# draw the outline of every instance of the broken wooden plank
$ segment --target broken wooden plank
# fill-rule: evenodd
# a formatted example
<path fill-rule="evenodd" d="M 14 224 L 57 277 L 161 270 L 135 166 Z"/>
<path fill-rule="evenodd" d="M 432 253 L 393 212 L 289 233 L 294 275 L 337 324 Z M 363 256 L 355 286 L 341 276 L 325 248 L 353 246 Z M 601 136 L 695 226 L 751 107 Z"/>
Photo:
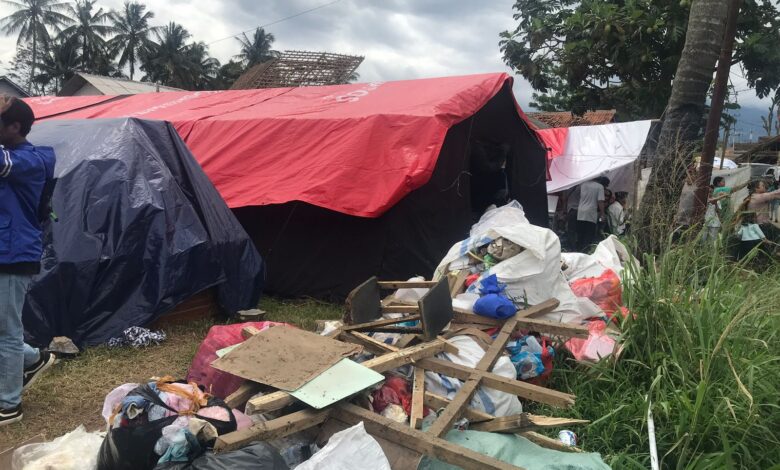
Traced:
<path fill-rule="evenodd" d="M 524 329 L 555 336 L 561 336 L 569 338 L 582 338 L 587 339 L 589 335 L 589 331 L 586 326 L 569 324 L 545 320 L 528 318 L 524 318 L 517 321 L 518 329 Z"/>
<path fill-rule="evenodd" d="M 438 281 L 379 281 L 377 284 L 380 289 L 395 290 L 402 289 L 425 288 L 430 288 L 436 285 Z"/>
<path fill-rule="evenodd" d="M 461 269 L 453 278 L 450 287 L 450 294 L 451 298 L 455 298 L 458 295 L 464 292 L 465 288 L 465 284 L 468 277 L 470 273 L 467 269 Z"/>
<path fill-rule="evenodd" d="M 565 445 L 556 439 L 550 438 L 532 431 L 525 431 L 517 434 L 528 439 L 540 446 L 551 449 L 569 452 L 583 452 L 579 448 Z M 463 409 L 463 416 L 467 418 L 472 423 L 488 421 L 495 418 L 494 416 L 484 412 L 470 408 Z M 447 398 L 427 392 L 425 394 L 425 402 L 426 406 L 435 409 L 445 408 L 450 402 Z"/>
<path fill-rule="evenodd" d="M 551 438 L 533 431 L 523 432 L 518 434 L 542 447 L 543 447 L 564 452 L 577 453 L 583 452 L 583 450 L 574 446 L 569 446 L 556 439 Z"/>
<path fill-rule="evenodd" d="M 247 326 L 242 328 L 241 332 L 242 338 L 247 339 L 259 333 L 260 333 L 261 330 L 253 326 Z"/>
<path fill-rule="evenodd" d="M 333 410 L 333 416 L 352 425 L 356 424 L 362 421 L 367 432 L 373 435 L 396 443 L 406 448 L 467 470 L 501 469 L 506 470 L 517 470 L 521 468 L 502 461 L 454 444 L 433 435 L 413 429 L 355 405 L 344 403 L 336 406 Z"/>
<path fill-rule="evenodd" d="M 311 428 L 320 424 L 328 418 L 331 410 L 318 410 L 306 409 L 269 421 L 254 424 L 248 428 L 219 436 L 214 446 L 215 452 L 224 452 L 241 448 L 254 441 L 264 441 L 282 438 L 291 434 Z"/>
<path fill-rule="evenodd" d="M 416 365 L 430 371 L 460 380 L 465 381 L 477 374 L 482 380 L 482 385 L 486 387 L 521 397 L 521 398 L 562 408 L 568 408 L 574 405 L 576 396 L 570 394 L 501 376 L 487 371 L 479 371 L 475 369 L 437 358 L 425 358 L 417 361 Z"/>
<path fill-rule="evenodd" d="M 340 335 L 339 339 L 361 345 L 369 352 L 379 355 L 397 351 L 400 349 L 392 345 L 387 344 L 377 340 L 365 334 L 355 331 L 347 331 Z"/>
<path fill-rule="evenodd" d="M 415 314 L 403 317 L 388 319 L 384 319 L 363 323 L 342 326 L 341 331 L 366 330 L 370 330 L 371 328 L 387 326 L 410 321 L 416 321 L 420 319 L 420 314 Z"/>
<path fill-rule="evenodd" d="M 445 347 L 445 342 L 437 339 L 433 341 L 414 346 L 368 360 L 362 363 L 362 365 L 380 373 L 388 371 L 416 361 L 425 357 L 429 357 L 444 351 Z M 283 391 L 279 391 L 273 393 L 252 399 L 247 402 L 246 413 L 251 414 L 262 413 L 277 410 L 285 407 L 296 402 L 295 398 Z"/>
<path fill-rule="evenodd" d="M 363 330 L 363 329 L 357 331 L 367 331 L 379 333 L 392 333 L 405 335 L 408 334 L 418 335 L 422 335 L 423 329 L 419 327 L 412 327 L 390 326 L 386 326 L 382 327 L 375 327 L 368 329 Z"/>
<path fill-rule="evenodd" d="M 388 306 L 381 306 L 380 308 L 381 314 L 394 313 L 419 313 L 419 306 L 415 305 L 390 305 Z"/>
<path fill-rule="evenodd" d="M 255 395 L 263 388 L 260 384 L 249 381 L 244 381 L 237 390 L 232 393 L 225 399 L 225 403 L 231 408 L 237 408 L 244 404 Z"/>
<path fill-rule="evenodd" d="M 424 369 L 415 367 L 414 371 L 412 389 L 412 401 L 410 413 L 410 427 L 414 429 L 420 429 L 422 424 L 424 409 L 425 379 L 425 373 Z"/>
<path fill-rule="evenodd" d="M 469 425 L 469 429 L 477 431 L 505 433 L 518 433 L 537 429 L 587 424 L 587 420 L 539 416 L 527 413 L 521 413 L 516 415 L 497 417 L 489 421 Z"/>

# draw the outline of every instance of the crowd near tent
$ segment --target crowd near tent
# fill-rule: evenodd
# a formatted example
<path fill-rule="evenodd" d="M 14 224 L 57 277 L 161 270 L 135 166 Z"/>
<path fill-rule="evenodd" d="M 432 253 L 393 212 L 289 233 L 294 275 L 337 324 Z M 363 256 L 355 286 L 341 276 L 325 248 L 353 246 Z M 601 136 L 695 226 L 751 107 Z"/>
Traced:
<path fill-rule="evenodd" d="M 46 224 L 42 272 L 34 280 L 24 308 L 24 326 L 32 342 L 45 345 L 55 336 L 67 336 L 80 345 L 98 344 L 121 334 L 126 327 L 147 324 L 198 292 L 215 286 L 221 307 L 230 312 L 256 306 L 263 286 L 264 264 L 248 236 L 196 162 L 171 125 L 163 122 L 132 119 L 109 119 L 105 120 L 52 121 L 37 123 L 28 139 L 37 145 L 53 147 L 57 155 L 56 184 L 52 201 L 56 219 Z"/>
<path fill-rule="evenodd" d="M 386 279 L 401 279 L 417 274 L 429 275 L 453 243 L 466 237 L 473 222 L 490 204 L 502 198 L 520 201 L 530 222 L 546 227 L 546 150 L 528 124 L 512 93 L 512 78 L 503 73 L 470 76 L 334 86 L 207 92 L 175 92 L 114 97 L 83 97 L 29 100 L 39 118 L 61 120 L 130 117 L 170 121 L 230 208 L 234 210 L 268 264 L 268 290 L 283 295 L 341 296 L 373 274 Z"/>

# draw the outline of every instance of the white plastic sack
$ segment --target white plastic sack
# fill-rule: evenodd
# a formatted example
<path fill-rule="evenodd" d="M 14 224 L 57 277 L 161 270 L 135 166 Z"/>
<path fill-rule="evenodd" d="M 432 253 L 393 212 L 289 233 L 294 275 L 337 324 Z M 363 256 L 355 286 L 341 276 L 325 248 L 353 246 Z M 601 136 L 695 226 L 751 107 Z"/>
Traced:
<path fill-rule="evenodd" d="M 410 302 L 416 302 L 420 300 L 429 290 L 428 288 L 404 288 L 402 289 L 398 289 L 393 296 L 396 300 Z M 425 277 L 413 277 L 407 281 L 414 282 L 425 281 Z"/>
<path fill-rule="evenodd" d="M 335 434 L 331 437 L 327 445 L 315 454 L 307 461 L 295 468 L 301 470 L 336 469 L 341 470 L 391 470 L 390 464 L 378 442 L 365 431 L 363 423 L 361 422 L 356 425 Z"/>
<path fill-rule="evenodd" d="M 623 271 L 628 263 L 635 263 L 637 266 L 639 261 L 630 254 L 625 246 L 613 235 L 611 235 L 597 245 L 596 249 L 592 255 L 577 253 L 562 253 L 561 257 L 566 265 L 564 275 L 569 282 L 588 277 L 599 277 L 605 270 L 610 269 L 616 273 L 622 280 L 624 275 Z"/>
<path fill-rule="evenodd" d="M 29 444 L 21 447 L 14 451 L 12 458 L 12 470 L 91 470 L 97 468 L 97 459 L 99 450 L 104 438 L 100 433 L 88 433 L 82 424 L 73 431 L 50 442 Z"/>
<path fill-rule="evenodd" d="M 525 251 L 497 264 L 483 274 L 480 280 L 488 276 L 495 274 L 500 282 L 507 285 L 506 294 L 519 301 L 526 300 L 531 306 L 552 298 L 558 299 L 561 303 L 556 311 L 541 316 L 537 318 L 561 322 L 578 322 L 587 318 L 578 310 L 578 302 L 561 270 L 561 252 L 559 239 L 551 230 L 532 225 L 527 221 L 522 210 L 515 201 L 504 206 L 487 212 L 473 227 L 469 238 L 453 246 L 437 268 L 434 274 L 434 281 L 444 277 L 450 269 L 449 263 L 498 238 L 503 237 L 523 247 Z M 477 283 L 469 287 L 469 292 L 473 292 Z"/>
<path fill-rule="evenodd" d="M 507 416 L 522 413 L 522 406 L 517 396 L 485 387 L 479 387 L 468 407 L 497 416 Z M 467 367 L 475 367 L 484 355 L 484 351 L 478 343 L 470 336 L 463 335 L 452 338 L 448 341 L 458 348 L 458 355 L 442 353 L 436 357 Z M 427 390 L 434 394 L 446 397 L 452 400 L 462 385 L 462 381 L 432 372 L 425 372 L 425 386 Z M 517 373 L 514 365 L 507 356 L 501 356 L 492 370 L 494 374 L 513 379 L 517 379 Z"/>

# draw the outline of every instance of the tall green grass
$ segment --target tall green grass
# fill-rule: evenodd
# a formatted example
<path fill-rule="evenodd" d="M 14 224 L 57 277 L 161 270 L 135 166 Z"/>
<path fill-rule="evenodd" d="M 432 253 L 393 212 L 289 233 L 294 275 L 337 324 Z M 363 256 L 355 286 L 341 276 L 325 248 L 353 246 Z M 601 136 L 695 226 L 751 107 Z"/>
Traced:
<path fill-rule="evenodd" d="M 581 442 L 586 449 L 600 452 L 614 468 L 650 468 L 647 422 L 648 403 L 652 403 L 658 450 L 662 469 L 767 469 L 780 462 L 780 340 L 780 270 L 777 263 L 765 272 L 757 273 L 745 266 L 728 261 L 721 249 L 692 244 L 672 248 L 657 260 L 646 259 L 643 268 L 632 270 L 624 288 L 624 302 L 632 314 L 623 324 L 623 349 L 619 357 L 591 366 L 576 364 L 569 359 L 558 363 L 553 386 L 577 394 L 577 403 L 570 415 L 594 420 L 589 426 L 580 431 Z"/>

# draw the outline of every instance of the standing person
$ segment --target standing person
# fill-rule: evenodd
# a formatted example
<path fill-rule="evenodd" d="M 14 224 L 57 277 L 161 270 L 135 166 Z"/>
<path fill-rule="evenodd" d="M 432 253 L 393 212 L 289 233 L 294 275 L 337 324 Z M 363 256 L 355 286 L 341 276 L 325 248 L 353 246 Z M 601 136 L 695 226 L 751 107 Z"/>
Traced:
<path fill-rule="evenodd" d="M 741 214 L 739 227 L 737 229 L 737 235 L 740 240 L 738 250 L 738 259 L 743 259 L 754 249 L 762 244 L 766 237 L 760 227 L 756 222 L 756 213 L 748 211 Z M 763 253 L 759 252 L 758 259 L 761 261 Z"/>
<path fill-rule="evenodd" d="M 24 330 L 22 322 L 22 310 L 27 290 L 33 276 L 39 272 L 42 252 L 42 220 L 50 214 L 49 203 L 54 174 L 55 156 L 53 149 L 46 147 L 37 147 L 25 140 L 34 121 L 34 115 L 30 107 L 21 100 L 0 95 L 0 191 L 0 274 L 0 426 L 17 422 L 22 419 L 21 394 L 37 377 L 54 363 L 55 355 L 33 348 L 24 342 Z"/>
<path fill-rule="evenodd" d="M 605 188 L 609 183 L 609 179 L 605 177 L 600 177 L 599 179 L 586 182 L 580 185 L 580 195 L 579 206 L 577 214 L 577 241 L 578 251 L 583 252 L 594 243 L 596 238 L 598 222 L 604 219 L 605 209 Z"/>
<path fill-rule="evenodd" d="M 760 226 L 767 238 L 774 240 L 776 237 L 776 230 L 771 223 L 770 210 L 770 202 L 780 200 L 780 189 L 768 193 L 766 183 L 762 180 L 757 180 L 750 183 L 748 187 L 750 193 L 743 203 L 742 211 L 754 212 L 756 223 Z"/>
<path fill-rule="evenodd" d="M 612 202 L 607 209 L 607 220 L 610 233 L 617 236 L 625 235 L 627 226 L 626 222 L 627 218 L 626 208 L 627 204 L 628 192 L 619 191 L 615 193 L 614 202 Z"/>
<path fill-rule="evenodd" d="M 720 202 L 730 196 L 729 192 L 720 192 L 716 197 L 715 193 L 716 187 L 714 184 L 710 186 L 709 191 L 704 221 L 705 221 L 705 227 L 702 236 L 702 240 L 706 242 L 709 241 L 714 242 L 717 238 L 722 226 L 720 215 Z"/>
<path fill-rule="evenodd" d="M 566 213 L 566 220 L 567 248 L 574 251 L 579 246 L 577 242 L 577 215 L 579 207 L 580 191 L 580 187 L 576 186 L 570 190 L 566 195 L 565 205 Z"/>

